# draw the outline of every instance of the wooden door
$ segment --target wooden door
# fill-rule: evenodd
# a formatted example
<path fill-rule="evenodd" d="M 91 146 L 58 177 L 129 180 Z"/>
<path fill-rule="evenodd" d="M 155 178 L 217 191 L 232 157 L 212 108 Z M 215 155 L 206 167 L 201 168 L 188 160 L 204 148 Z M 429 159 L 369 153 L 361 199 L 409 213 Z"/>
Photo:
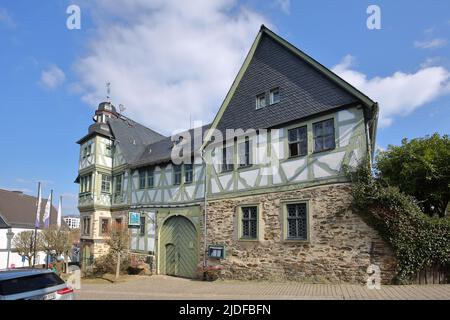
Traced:
<path fill-rule="evenodd" d="M 191 278 L 196 278 L 196 269 L 198 261 L 198 238 L 196 230 L 194 226 L 190 220 L 182 216 L 174 216 L 165 221 L 161 229 L 160 246 L 164 252 L 160 255 L 161 263 L 160 268 L 161 272 L 170 275 Z"/>

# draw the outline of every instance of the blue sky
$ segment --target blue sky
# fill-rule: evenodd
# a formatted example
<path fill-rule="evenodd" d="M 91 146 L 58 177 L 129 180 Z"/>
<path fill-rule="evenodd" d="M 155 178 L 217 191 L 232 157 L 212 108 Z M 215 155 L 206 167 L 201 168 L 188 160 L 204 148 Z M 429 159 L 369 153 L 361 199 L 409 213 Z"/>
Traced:
<path fill-rule="evenodd" d="M 126 105 L 125 114 L 166 134 L 189 125 L 189 117 L 208 123 L 215 114 L 262 23 L 267 25 L 283 37 L 363 90 L 380 103 L 382 114 L 377 139 L 379 147 L 384 148 L 389 144 L 399 144 L 402 138 L 419 137 L 436 132 L 448 135 L 450 126 L 450 3 L 446 0 L 424 1 L 370 1 L 352 0 L 342 1 L 326 0 L 304 1 L 284 0 L 262 1 L 253 0 L 241 1 L 192 1 L 188 7 L 183 7 L 184 1 L 138 0 L 98 1 L 11 1 L 0 2 L 0 106 L 3 116 L 0 145 L 1 151 L 0 188 L 19 190 L 35 195 L 37 181 L 44 181 L 44 196 L 53 188 L 57 196 L 64 195 L 64 214 L 76 213 L 77 185 L 73 183 L 77 173 L 78 146 L 75 142 L 87 132 L 95 106 L 105 98 L 105 82 L 112 81 L 112 102 Z M 66 26 L 68 4 L 77 4 L 81 10 L 81 30 L 69 30 Z M 381 8 L 381 30 L 368 30 L 366 9 L 372 3 Z"/>

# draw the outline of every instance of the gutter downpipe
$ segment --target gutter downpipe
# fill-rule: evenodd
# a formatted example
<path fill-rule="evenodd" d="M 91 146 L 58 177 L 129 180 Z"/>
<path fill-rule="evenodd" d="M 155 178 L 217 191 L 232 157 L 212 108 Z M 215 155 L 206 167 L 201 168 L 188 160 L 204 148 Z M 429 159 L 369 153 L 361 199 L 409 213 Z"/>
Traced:
<path fill-rule="evenodd" d="M 207 258 L 207 163 L 205 157 L 205 148 L 203 148 L 201 152 L 202 153 L 201 157 L 204 165 L 204 249 L 203 270 L 203 276 L 204 280 L 206 278 Z"/>

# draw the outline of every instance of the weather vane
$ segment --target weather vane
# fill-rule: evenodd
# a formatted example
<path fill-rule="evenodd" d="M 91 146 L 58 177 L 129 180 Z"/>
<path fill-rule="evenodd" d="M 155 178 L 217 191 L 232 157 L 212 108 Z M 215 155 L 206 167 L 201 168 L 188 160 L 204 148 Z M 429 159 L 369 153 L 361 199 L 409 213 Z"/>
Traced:
<path fill-rule="evenodd" d="M 107 90 L 107 94 L 106 98 L 107 96 L 107 101 L 110 102 L 110 97 L 111 87 L 111 83 L 109 82 L 107 82 L 106 86 Z"/>

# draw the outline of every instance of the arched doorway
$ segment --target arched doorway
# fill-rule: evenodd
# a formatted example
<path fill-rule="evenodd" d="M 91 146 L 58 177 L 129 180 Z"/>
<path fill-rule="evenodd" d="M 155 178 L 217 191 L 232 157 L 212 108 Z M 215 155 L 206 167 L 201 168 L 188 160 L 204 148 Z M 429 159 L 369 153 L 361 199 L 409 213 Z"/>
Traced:
<path fill-rule="evenodd" d="M 190 278 L 196 278 L 196 269 L 198 261 L 198 237 L 195 227 L 190 220 L 182 216 L 174 216 L 167 219 L 162 226 L 160 234 L 160 251 L 159 255 L 160 259 L 160 271 L 162 274 Z"/>

